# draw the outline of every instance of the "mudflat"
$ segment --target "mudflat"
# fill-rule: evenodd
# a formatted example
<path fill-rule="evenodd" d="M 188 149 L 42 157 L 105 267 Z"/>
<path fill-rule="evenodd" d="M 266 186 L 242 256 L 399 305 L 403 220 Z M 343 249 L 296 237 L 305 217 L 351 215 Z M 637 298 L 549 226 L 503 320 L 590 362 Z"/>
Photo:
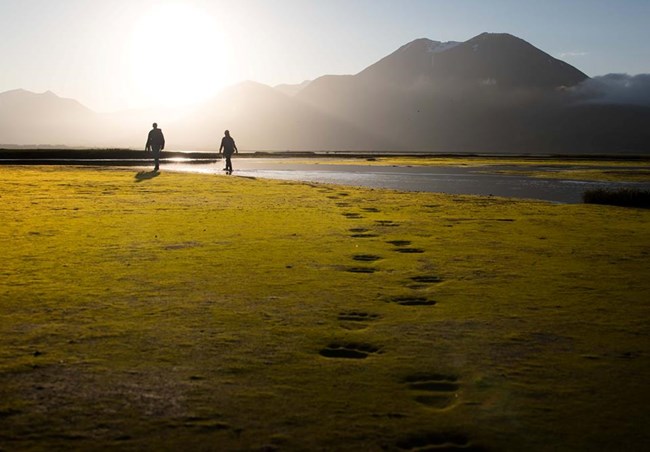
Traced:
<path fill-rule="evenodd" d="M 645 450 L 649 443 L 650 319 L 650 210 L 594 205 L 565 205 L 491 197 L 441 195 L 199 174 L 151 173 L 105 167 L 5 167 L 0 168 L 0 244 L 2 251 L 0 285 L 0 450 L 46 449 L 381 450 Z"/>

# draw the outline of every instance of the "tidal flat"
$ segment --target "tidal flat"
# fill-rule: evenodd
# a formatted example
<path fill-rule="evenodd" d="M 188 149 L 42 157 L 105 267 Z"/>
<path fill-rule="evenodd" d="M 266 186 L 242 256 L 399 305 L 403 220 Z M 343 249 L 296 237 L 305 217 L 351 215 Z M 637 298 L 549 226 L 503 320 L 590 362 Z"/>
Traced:
<path fill-rule="evenodd" d="M 645 450 L 650 442 L 650 340 L 650 277 L 650 213 L 647 209 L 410 192 L 215 175 L 146 172 L 106 167 L 1 166 L 0 170 L 0 249 L 0 450 L 513 450 Z"/>

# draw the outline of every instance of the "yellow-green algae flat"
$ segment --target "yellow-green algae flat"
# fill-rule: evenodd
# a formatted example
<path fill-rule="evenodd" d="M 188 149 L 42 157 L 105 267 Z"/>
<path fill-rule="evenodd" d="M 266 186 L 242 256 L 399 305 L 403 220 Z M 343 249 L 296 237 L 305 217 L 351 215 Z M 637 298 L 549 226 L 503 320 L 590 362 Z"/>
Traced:
<path fill-rule="evenodd" d="M 430 167 L 463 167 L 484 168 L 483 172 L 495 174 L 509 174 L 539 178 L 591 181 L 630 182 L 650 182 L 650 160 L 646 158 L 612 159 L 589 159 L 578 157 L 511 157 L 501 156 L 489 157 L 485 156 L 467 157 L 460 156 L 446 157 L 423 156 L 387 157 L 376 156 L 368 158 L 340 158 L 334 157 L 322 158 L 314 158 L 268 159 L 267 164 L 284 165 L 288 162 L 292 163 L 342 165 Z M 519 169 L 491 169 L 495 167 L 505 165 L 519 167 Z M 534 166 L 545 166 L 544 170 L 535 169 Z"/>
<path fill-rule="evenodd" d="M 497 198 L 411 193 L 220 176 L 163 173 L 155 177 L 128 169 L 53 167 L 1 167 L 0 172 L 2 266 L 0 278 L 0 450 L 110 449 L 185 450 L 443 450 L 643 450 L 650 440 L 649 388 L 650 211 L 593 205 L 564 205 Z"/>

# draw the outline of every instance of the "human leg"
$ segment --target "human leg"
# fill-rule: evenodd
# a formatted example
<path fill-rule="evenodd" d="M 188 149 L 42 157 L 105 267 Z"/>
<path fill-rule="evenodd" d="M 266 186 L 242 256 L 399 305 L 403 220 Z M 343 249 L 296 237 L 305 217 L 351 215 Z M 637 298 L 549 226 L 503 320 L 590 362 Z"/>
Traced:
<path fill-rule="evenodd" d="M 152 151 L 154 159 L 155 165 L 154 171 L 159 169 L 159 161 L 161 149 L 161 146 L 152 146 Z"/>

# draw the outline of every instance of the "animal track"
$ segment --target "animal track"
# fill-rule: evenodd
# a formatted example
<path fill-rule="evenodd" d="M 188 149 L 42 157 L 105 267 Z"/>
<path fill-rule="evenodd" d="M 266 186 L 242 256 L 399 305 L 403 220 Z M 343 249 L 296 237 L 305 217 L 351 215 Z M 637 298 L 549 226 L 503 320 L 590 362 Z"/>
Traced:
<path fill-rule="evenodd" d="M 394 240 L 390 241 L 385 242 L 393 245 L 400 247 L 407 246 L 411 245 L 412 242 L 407 240 Z"/>
<path fill-rule="evenodd" d="M 361 209 L 367 212 L 371 212 L 376 213 L 381 212 L 378 208 L 372 207 L 365 207 Z"/>
<path fill-rule="evenodd" d="M 351 228 L 350 227 L 349 232 L 358 233 L 362 233 L 370 231 L 368 230 L 370 229 L 362 228 Z"/>
<path fill-rule="evenodd" d="M 398 297 L 394 297 L 389 300 L 390 301 L 403 306 L 432 306 L 436 304 L 436 301 L 423 297 L 401 296 Z"/>
<path fill-rule="evenodd" d="M 359 254 L 353 256 L 353 260 L 357 261 L 368 262 L 373 262 L 381 259 L 381 257 L 380 256 L 365 254 Z"/>
<path fill-rule="evenodd" d="M 391 220 L 377 220 L 374 222 L 381 226 L 388 227 L 396 227 L 400 225 Z"/>
<path fill-rule="evenodd" d="M 422 249 L 418 248 L 397 248 L 393 250 L 396 252 L 407 254 L 420 254 L 426 252 Z"/>
<path fill-rule="evenodd" d="M 458 451 L 475 452 L 484 450 L 481 447 L 471 443 L 469 439 L 465 434 L 459 433 L 439 433 L 429 433 L 410 437 L 400 441 L 395 444 L 398 450 L 415 451 Z"/>
<path fill-rule="evenodd" d="M 341 327 L 348 330 L 359 330 L 364 329 L 368 327 L 368 323 L 376 320 L 380 317 L 378 314 L 355 311 L 339 312 L 338 319 L 341 323 Z"/>
<path fill-rule="evenodd" d="M 356 238 L 369 238 L 378 237 L 378 235 L 373 233 L 355 233 L 357 234 L 353 234 L 349 237 Z"/>
<path fill-rule="evenodd" d="M 442 282 L 442 278 L 439 277 L 434 275 L 424 275 L 420 276 L 417 276 L 409 278 L 415 282 L 422 283 L 438 283 Z"/>
<path fill-rule="evenodd" d="M 353 213 L 349 212 L 347 213 L 343 213 L 343 217 L 344 216 L 349 219 L 360 219 L 364 217 L 362 215 L 358 213 Z"/>
<path fill-rule="evenodd" d="M 416 375 L 405 378 L 405 382 L 410 390 L 414 393 L 414 401 L 435 409 L 444 409 L 454 405 L 457 399 L 457 392 L 459 389 L 459 385 L 455 376 L 436 374 L 428 375 Z"/>
<path fill-rule="evenodd" d="M 377 271 L 375 268 L 369 267 L 347 267 L 346 271 L 354 273 L 364 273 L 369 274 L 373 273 Z"/>
<path fill-rule="evenodd" d="M 320 351 L 320 355 L 329 358 L 363 359 L 367 358 L 368 356 L 380 352 L 379 348 L 369 344 L 357 343 L 332 343 Z"/>
<path fill-rule="evenodd" d="M 338 318 L 339 320 L 344 321 L 365 322 L 375 320 L 380 316 L 377 314 L 356 311 L 348 311 L 339 313 Z"/>

